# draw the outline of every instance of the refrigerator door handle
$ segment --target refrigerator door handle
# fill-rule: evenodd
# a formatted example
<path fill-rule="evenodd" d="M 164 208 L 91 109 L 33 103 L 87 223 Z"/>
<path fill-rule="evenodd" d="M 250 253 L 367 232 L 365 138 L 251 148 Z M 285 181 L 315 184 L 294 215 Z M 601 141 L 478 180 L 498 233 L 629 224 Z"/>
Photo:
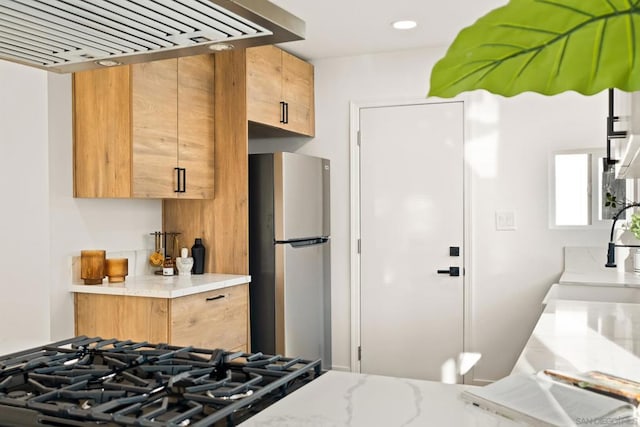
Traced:
<path fill-rule="evenodd" d="M 289 244 L 293 247 L 302 247 L 316 245 L 325 243 L 329 241 L 329 237 L 323 236 L 321 237 L 305 239 L 278 240 L 274 241 L 275 244 Z"/>

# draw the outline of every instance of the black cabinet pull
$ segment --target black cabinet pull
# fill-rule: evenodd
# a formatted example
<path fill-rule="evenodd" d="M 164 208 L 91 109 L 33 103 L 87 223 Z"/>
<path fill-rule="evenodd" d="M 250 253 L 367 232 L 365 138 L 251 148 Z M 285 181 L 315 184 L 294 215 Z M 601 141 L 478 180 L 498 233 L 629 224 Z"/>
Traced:
<path fill-rule="evenodd" d="M 288 124 L 289 123 L 288 118 L 288 104 L 286 101 L 284 104 L 284 124 Z"/>
<path fill-rule="evenodd" d="M 180 168 L 176 167 L 173 169 L 176 171 L 177 181 L 177 186 L 174 192 L 177 193 L 181 192 L 181 179 Z"/>
<path fill-rule="evenodd" d="M 182 187 L 181 192 L 184 193 L 186 192 L 186 168 L 181 168 L 182 170 Z"/>
<path fill-rule="evenodd" d="M 206 301 L 212 301 L 221 299 L 225 298 L 225 295 L 221 294 L 213 297 L 207 298 L 206 297 Z"/>
<path fill-rule="evenodd" d="M 437 273 L 440 274 L 446 274 L 450 276 L 455 277 L 460 276 L 460 268 L 451 266 L 449 269 L 445 270 L 437 270 Z"/>
<path fill-rule="evenodd" d="M 281 115 L 280 119 L 280 123 L 286 123 L 285 118 L 285 107 L 286 103 L 283 101 L 281 101 L 280 104 L 281 109 L 280 110 L 280 115 Z"/>

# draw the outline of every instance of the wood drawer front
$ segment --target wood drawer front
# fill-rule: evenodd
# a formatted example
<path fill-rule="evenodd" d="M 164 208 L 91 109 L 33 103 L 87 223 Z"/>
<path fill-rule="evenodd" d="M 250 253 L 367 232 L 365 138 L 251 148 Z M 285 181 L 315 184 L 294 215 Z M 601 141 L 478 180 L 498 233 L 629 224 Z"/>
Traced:
<path fill-rule="evenodd" d="M 173 299 L 171 305 L 171 344 L 176 345 L 189 345 L 202 348 L 213 348 L 232 349 L 240 347 L 246 347 L 248 340 L 248 284 L 226 288 Z"/>
<path fill-rule="evenodd" d="M 147 341 L 153 343 L 161 343 L 168 342 L 168 312 L 169 306 L 168 299 L 94 294 L 87 294 L 75 293 L 75 331 L 76 335 L 98 336 L 106 339 L 117 338 L 122 340 Z"/>

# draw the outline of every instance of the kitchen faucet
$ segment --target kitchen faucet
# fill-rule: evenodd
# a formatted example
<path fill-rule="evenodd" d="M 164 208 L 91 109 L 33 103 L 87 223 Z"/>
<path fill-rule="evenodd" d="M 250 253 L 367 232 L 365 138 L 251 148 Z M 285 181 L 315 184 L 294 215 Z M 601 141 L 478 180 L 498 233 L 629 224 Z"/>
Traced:
<path fill-rule="evenodd" d="M 635 207 L 640 207 L 640 203 L 635 202 L 621 208 L 614 216 L 610 234 L 610 240 L 608 244 L 607 258 L 607 262 L 605 267 L 616 267 L 615 258 L 615 247 L 640 247 L 640 245 L 618 245 L 614 243 L 614 233 L 615 225 L 620 215 L 625 211 L 630 208 Z"/>

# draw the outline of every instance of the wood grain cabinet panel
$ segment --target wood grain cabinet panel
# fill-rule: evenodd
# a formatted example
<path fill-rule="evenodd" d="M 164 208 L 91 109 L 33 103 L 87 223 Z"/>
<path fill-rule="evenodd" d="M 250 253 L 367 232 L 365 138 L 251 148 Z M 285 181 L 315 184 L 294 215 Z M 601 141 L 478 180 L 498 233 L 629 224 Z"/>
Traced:
<path fill-rule="evenodd" d="M 248 285 L 242 285 L 178 298 L 172 301 L 171 342 L 177 345 L 191 345 L 204 348 L 211 348 L 236 349 L 244 346 L 246 352 L 248 324 Z"/>
<path fill-rule="evenodd" d="M 186 191 L 183 198 L 198 199 L 212 199 L 214 195 L 214 143 L 215 139 L 214 130 L 215 125 L 214 114 L 214 55 L 202 55 L 179 58 L 178 63 L 178 161 L 179 167 L 185 169 Z"/>
<path fill-rule="evenodd" d="M 288 120 L 287 128 L 293 132 L 309 136 L 313 136 L 315 131 L 314 88 L 314 69 L 312 65 L 284 51 L 282 53 L 282 62 L 283 98 L 288 104 L 287 110 Z"/>
<path fill-rule="evenodd" d="M 74 194 L 78 197 L 107 197 L 122 198 L 131 196 L 131 138 L 130 67 L 115 67 L 102 70 L 87 71 L 75 74 L 73 79 L 74 95 L 73 99 L 74 135 Z"/>
<path fill-rule="evenodd" d="M 214 104 L 214 55 L 203 55 L 191 57 L 164 60 L 92 71 L 74 73 L 74 193 L 75 197 L 213 199 L 214 177 L 213 165 L 214 147 L 213 124 Z"/>
<path fill-rule="evenodd" d="M 248 309 L 249 305 L 248 283 L 218 290 L 200 293 L 172 299 L 75 293 L 75 335 L 98 336 L 104 338 L 130 339 L 136 341 L 147 341 L 153 343 L 167 343 L 180 346 L 193 346 L 201 348 L 221 348 L 227 350 L 248 351 L 249 333 Z"/>
<path fill-rule="evenodd" d="M 128 296 L 75 293 L 75 335 L 98 336 L 106 339 L 110 338 L 127 339 L 138 341 L 147 341 L 155 343 L 166 343 L 169 339 L 169 326 L 167 320 L 169 313 L 169 300 L 160 298 L 132 297 Z"/>
<path fill-rule="evenodd" d="M 251 48 L 247 49 L 247 115 L 250 123 L 262 125 L 296 134 L 308 136 L 314 136 L 315 132 L 314 86 L 314 69 L 312 65 L 274 46 L 270 45 Z"/>
<path fill-rule="evenodd" d="M 133 127 L 132 138 L 133 160 L 132 165 L 133 187 L 133 198 L 176 198 L 177 176 L 175 169 L 178 164 L 178 144 L 177 61 L 171 59 L 138 64 L 132 66 L 132 107 Z"/>
<path fill-rule="evenodd" d="M 265 47 L 247 49 L 247 114 L 248 120 L 274 127 L 281 127 L 282 112 L 280 103 L 282 99 L 282 51 L 274 46 L 263 46 Z"/>

